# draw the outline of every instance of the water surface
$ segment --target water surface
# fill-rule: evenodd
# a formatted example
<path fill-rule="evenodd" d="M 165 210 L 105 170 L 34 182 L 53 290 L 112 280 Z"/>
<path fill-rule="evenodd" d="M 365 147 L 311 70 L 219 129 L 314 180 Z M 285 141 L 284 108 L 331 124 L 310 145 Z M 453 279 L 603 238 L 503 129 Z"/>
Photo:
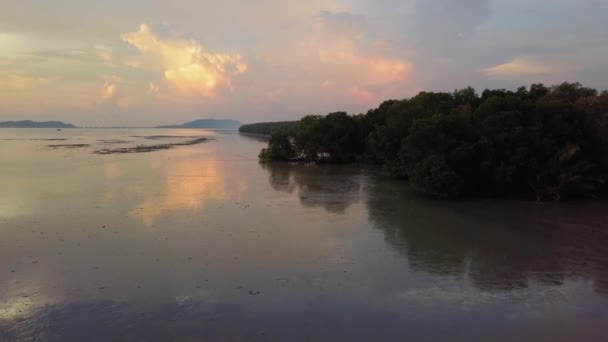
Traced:
<path fill-rule="evenodd" d="M 405 182 L 380 177 L 372 167 L 259 164 L 256 157 L 265 142 L 231 133 L 194 130 L 99 129 L 95 130 L 1 129 L 0 142 L 0 341 L 145 340 L 405 340 L 603 340 L 608 319 L 608 205 L 605 201 L 544 204 L 520 201 L 483 200 L 458 202 L 432 201 L 414 195 Z M 213 139 L 201 144 L 146 153 L 98 155 L 91 153 L 97 149 L 156 144 L 153 135 L 166 135 L 162 143 L 203 136 Z M 52 148 L 52 144 L 85 146 Z"/>

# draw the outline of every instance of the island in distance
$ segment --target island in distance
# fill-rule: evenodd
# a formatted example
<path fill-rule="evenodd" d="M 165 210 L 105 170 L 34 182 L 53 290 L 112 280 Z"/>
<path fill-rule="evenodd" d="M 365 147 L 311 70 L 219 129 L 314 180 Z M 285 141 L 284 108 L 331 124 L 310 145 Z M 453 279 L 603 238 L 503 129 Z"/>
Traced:
<path fill-rule="evenodd" d="M 28 120 L 22 121 L 10 121 L 0 122 L 0 128 L 75 128 L 77 127 L 69 123 L 65 123 L 58 121 L 50 121 L 40 122 Z"/>
<path fill-rule="evenodd" d="M 201 119 L 178 125 L 158 126 L 155 128 L 192 128 L 215 129 L 238 129 L 244 124 L 239 121 L 227 119 Z"/>

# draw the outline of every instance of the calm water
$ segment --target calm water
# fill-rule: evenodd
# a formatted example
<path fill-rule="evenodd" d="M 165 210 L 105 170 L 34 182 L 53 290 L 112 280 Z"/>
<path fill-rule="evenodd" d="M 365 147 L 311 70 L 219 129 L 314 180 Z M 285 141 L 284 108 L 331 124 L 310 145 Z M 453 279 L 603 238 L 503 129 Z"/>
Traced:
<path fill-rule="evenodd" d="M 351 166 L 260 165 L 256 156 L 265 143 L 236 134 L 181 130 L 0 130 L 0 253 L 0 341 L 68 341 L 322 340 L 565 340 L 605 340 L 608 322 L 608 202 L 545 204 L 517 201 L 481 201 L 447 202 L 426 200 L 411 193 L 405 183 L 379 177 L 374 170 Z M 213 140 L 203 144 L 141 154 L 92 155 L 94 149 L 159 143 L 143 137 L 152 135 L 212 136 Z M 92 144 L 80 149 L 48 148 L 49 144 Z M 60 142 L 30 139 L 67 139 Z"/>

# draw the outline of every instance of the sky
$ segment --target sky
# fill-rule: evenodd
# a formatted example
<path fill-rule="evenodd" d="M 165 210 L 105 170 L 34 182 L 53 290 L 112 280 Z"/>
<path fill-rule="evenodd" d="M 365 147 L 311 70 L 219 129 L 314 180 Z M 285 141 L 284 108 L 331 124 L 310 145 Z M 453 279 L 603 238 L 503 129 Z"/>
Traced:
<path fill-rule="evenodd" d="M 298 119 L 305 115 L 344 111 L 354 114 L 363 113 L 387 99 L 407 98 L 422 91 L 451 91 L 471 85 L 479 91 L 485 88 L 512 88 L 533 83 L 557 84 L 566 81 L 577 81 L 594 88 L 608 89 L 608 0 L 290 0 L 162 0 L 53 0 L 2 0 L 0 14 L 0 120 L 60 120 L 82 126 L 148 126 L 179 123 L 202 118 L 228 118 L 250 122 Z"/>

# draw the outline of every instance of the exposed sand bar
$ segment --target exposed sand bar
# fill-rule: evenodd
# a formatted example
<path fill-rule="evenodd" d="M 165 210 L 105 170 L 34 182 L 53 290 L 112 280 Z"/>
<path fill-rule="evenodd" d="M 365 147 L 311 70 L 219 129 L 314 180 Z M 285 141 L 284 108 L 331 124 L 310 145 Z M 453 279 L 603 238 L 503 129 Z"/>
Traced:
<path fill-rule="evenodd" d="M 68 148 L 72 149 L 77 148 L 84 148 L 91 147 L 91 145 L 89 144 L 55 144 L 53 145 L 47 145 L 47 147 L 52 148 Z"/>
<path fill-rule="evenodd" d="M 110 149 L 103 149 L 94 151 L 93 153 L 102 155 L 113 154 L 141 153 L 151 152 L 159 150 L 163 150 L 170 149 L 177 146 L 186 146 L 200 144 L 212 139 L 205 137 L 200 137 L 198 138 L 181 142 L 171 143 L 166 144 L 146 145 L 141 145 L 137 146 L 120 148 Z"/>

